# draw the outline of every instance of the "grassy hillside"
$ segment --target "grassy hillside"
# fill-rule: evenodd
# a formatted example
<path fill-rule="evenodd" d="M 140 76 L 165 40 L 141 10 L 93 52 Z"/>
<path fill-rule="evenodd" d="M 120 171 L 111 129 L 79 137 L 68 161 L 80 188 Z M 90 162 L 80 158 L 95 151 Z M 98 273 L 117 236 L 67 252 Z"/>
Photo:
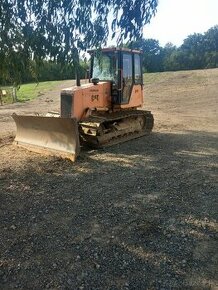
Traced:
<path fill-rule="evenodd" d="M 145 92 L 144 107 L 150 110 L 154 113 L 156 122 L 156 129 L 166 129 L 171 125 L 171 131 L 174 126 L 176 131 L 180 128 L 177 126 L 189 127 L 191 121 L 192 127 L 198 130 L 198 128 L 202 128 L 214 130 L 213 123 L 218 122 L 217 117 L 218 100 L 217 96 L 218 86 L 218 69 L 209 69 L 205 70 L 183 71 L 144 74 L 144 88 Z"/>
<path fill-rule="evenodd" d="M 172 72 L 150 73 L 144 73 L 144 82 L 146 94 L 155 93 L 156 97 L 160 97 L 160 91 L 156 91 L 161 87 L 161 95 L 163 92 L 170 93 L 174 92 L 177 95 L 179 91 L 194 91 L 199 89 L 199 87 L 206 87 L 209 85 L 213 85 L 217 82 L 218 76 L 218 69 L 210 69 L 206 70 L 184 71 Z M 44 82 L 25 84 L 21 85 L 21 86 L 17 93 L 18 98 L 19 102 L 24 102 L 28 100 L 34 99 L 42 95 L 47 92 L 57 89 L 63 81 L 48 81 Z M 12 99 L 11 94 L 11 88 L 7 87 L 3 87 L 10 93 L 8 97 L 4 99 L 4 103 L 11 103 Z"/>

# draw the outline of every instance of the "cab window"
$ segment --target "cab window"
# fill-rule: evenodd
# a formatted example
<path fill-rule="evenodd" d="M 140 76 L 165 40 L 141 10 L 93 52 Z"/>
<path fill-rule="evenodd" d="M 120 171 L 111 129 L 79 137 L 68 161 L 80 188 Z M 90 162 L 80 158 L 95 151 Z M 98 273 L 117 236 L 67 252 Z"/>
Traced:
<path fill-rule="evenodd" d="M 118 72 L 117 63 L 117 58 L 115 54 L 113 53 L 102 53 L 102 54 L 94 56 L 93 65 L 93 69 L 92 78 L 99 78 L 99 80 L 108 80 L 112 81 L 117 82 L 117 70 Z"/>
<path fill-rule="evenodd" d="M 123 78 L 129 81 L 133 80 L 132 79 L 132 55 L 130 54 L 125 54 L 124 52 L 123 57 Z"/>
<path fill-rule="evenodd" d="M 134 60 L 135 60 L 134 64 L 135 80 L 135 84 L 141 84 L 142 82 L 141 64 L 140 63 L 140 55 L 138 54 L 134 54 Z"/>

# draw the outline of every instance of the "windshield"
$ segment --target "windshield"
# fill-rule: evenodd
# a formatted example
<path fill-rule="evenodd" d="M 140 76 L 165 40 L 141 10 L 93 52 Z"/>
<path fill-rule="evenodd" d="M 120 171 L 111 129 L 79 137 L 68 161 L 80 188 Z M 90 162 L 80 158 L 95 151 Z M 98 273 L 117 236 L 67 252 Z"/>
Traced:
<path fill-rule="evenodd" d="M 97 55 L 94 56 L 93 65 L 93 69 L 92 78 L 97 78 L 100 80 L 110 80 L 116 82 L 117 82 L 117 56 L 113 53 L 101 53 L 100 55 L 96 56 Z"/>

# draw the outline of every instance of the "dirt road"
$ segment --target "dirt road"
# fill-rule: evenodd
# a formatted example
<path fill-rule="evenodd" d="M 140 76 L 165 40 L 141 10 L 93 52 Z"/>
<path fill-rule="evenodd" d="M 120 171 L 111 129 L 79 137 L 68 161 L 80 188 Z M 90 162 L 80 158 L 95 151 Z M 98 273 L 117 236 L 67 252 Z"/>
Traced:
<path fill-rule="evenodd" d="M 218 69 L 213 70 L 152 74 L 148 76 L 153 81 L 145 83 L 145 107 L 153 112 L 156 120 L 154 131 L 151 135 L 103 150 L 83 151 L 76 163 L 50 157 L 46 157 L 17 148 L 10 144 L 1 144 L 0 155 L 0 289 L 155 289 L 218 289 L 217 259 L 217 231 L 217 162 L 218 120 L 217 109 Z M 22 106 L 23 111 L 35 110 L 36 103 L 40 100 Z M 54 99 L 49 105 L 52 110 L 59 106 Z M 0 114 L 0 118 L 10 118 L 8 113 Z M 18 107 L 8 107 L 9 113 Z M 6 134 L 14 129 L 9 126 Z M 42 110 L 48 110 L 42 104 Z"/>

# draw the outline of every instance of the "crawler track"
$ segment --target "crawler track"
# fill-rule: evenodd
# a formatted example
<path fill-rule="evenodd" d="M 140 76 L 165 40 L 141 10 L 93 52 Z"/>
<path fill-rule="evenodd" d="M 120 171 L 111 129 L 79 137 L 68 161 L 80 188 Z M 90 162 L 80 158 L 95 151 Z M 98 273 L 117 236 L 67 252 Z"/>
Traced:
<path fill-rule="evenodd" d="M 150 111 L 134 110 L 130 110 L 132 111 L 108 113 L 103 115 L 99 113 L 91 116 L 84 121 L 80 122 L 80 126 L 79 129 L 82 142 L 89 146 L 96 148 L 100 148 L 110 146 L 117 144 L 149 134 L 152 130 L 154 122 L 153 116 Z"/>

